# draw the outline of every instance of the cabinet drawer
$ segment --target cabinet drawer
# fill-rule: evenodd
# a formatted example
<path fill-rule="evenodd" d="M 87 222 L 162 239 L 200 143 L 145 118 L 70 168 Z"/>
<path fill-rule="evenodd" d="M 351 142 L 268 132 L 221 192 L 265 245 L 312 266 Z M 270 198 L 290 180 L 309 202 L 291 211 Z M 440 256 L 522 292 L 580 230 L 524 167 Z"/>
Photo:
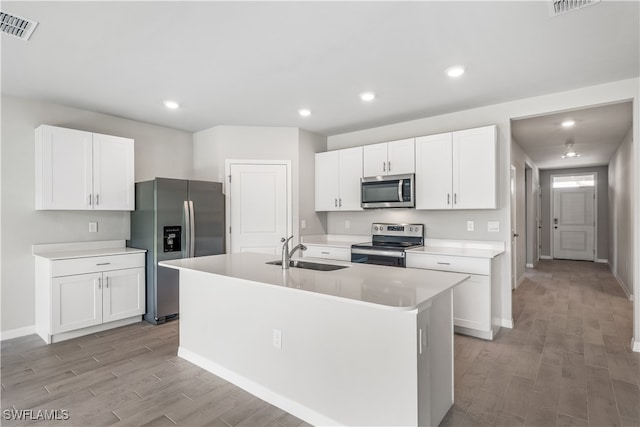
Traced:
<path fill-rule="evenodd" d="M 303 257 L 306 258 L 312 257 L 317 258 L 347 261 L 351 261 L 351 248 L 321 246 L 307 245 L 307 250 L 303 252 Z"/>
<path fill-rule="evenodd" d="M 52 277 L 56 277 L 105 271 L 116 270 L 145 266 L 145 253 L 139 253 L 137 254 L 116 255 L 95 257 L 87 257 L 52 261 Z"/>
<path fill-rule="evenodd" d="M 413 253 L 407 252 L 407 267 L 466 273 L 472 274 L 489 275 L 491 264 L 490 259 L 469 257 L 447 256 L 442 256 L 438 255 Z"/>

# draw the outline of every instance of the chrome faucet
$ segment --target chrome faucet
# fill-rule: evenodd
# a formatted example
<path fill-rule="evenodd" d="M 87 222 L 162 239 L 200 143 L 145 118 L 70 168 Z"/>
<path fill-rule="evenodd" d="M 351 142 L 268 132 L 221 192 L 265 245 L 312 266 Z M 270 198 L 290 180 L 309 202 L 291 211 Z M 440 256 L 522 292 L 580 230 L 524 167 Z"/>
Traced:
<path fill-rule="evenodd" d="M 283 243 L 282 252 L 282 269 L 289 269 L 290 260 L 297 250 L 301 250 L 302 251 L 307 250 L 307 247 L 301 243 L 297 245 L 290 251 L 288 249 L 288 245 L 289 241 L 294 237 L 290 235 L 290 237 L 286 239 L 281 237 L 281 242 Z"/>

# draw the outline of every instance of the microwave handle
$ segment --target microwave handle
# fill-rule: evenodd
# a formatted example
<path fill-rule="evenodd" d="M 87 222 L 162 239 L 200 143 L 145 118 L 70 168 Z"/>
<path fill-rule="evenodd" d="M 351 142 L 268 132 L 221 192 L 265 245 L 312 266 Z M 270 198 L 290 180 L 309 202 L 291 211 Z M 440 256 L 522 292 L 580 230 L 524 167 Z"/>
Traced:
<path fill-rule="evenodd" d="M 398 201 L 401 202 L 403 201 L 402 189 L 403 185 L 403 179 L 399 179 L 401 180 L 398 180 Z"/>

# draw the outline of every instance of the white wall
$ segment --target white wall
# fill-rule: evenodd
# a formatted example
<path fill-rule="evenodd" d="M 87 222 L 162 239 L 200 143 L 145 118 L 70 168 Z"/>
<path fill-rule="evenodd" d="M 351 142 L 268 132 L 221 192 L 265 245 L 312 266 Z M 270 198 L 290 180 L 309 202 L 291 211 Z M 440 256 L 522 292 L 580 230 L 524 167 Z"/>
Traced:
<path fill-rule="evenodd" d="M 632 221 L 633 183 L 632 129 L 630 129 L 609 164 L 609 182 L 608 189 L 609 205 L 609 235 L 610 239 L 609 252 L 609 262 L 612 271 L 629 296 L 633 294 L 633 268 L 634 260 L 638 261 L 638 256 L 634 254 L 632 230 L 634 226 Z"/>
<path fill-rule="evenodd" d="M 300 236 L 309 235 L 326 234 L 327 226 L 327 217 L 326 212 L 315 212 L 315 153 L 326 151 L 327 145 L 327 137 L 303 130 L 299 130 L 299 137 L 299 215 L 300 221 L 306 221 L 306 228 L 302 230 L 302 225 L 300 225 Z"/>
<path fill-rule="evenodd" d="M 606 261 L 609 255 L 609 211 L 610 207 L 609 198 L 610 193 L 609 189 L 611 185 L 608 181 L 609 177 L 608 166 L 598 166 L 596 167 L 575 168 L 567 169 L 545 169 L 540 172 L 540 179 L 542 195 L 541 201 L 542 205 L 542 237 L 541 241 L 542 247 L 542 254 L 545 256 L 552 256 L 552 212 L 551 208 L 552 202 L 552 186 L 551 175 L 593 173 L 597 173 L 596 193 L 597 195 L 597 211 L 596 260 L 601 260 Z M 629 163 L 633 159 L 629 157 Z M 629 193 L 627 197 L 632 197 Z"/>
<path fill-rule="evenodd" d="M 427 237 L 461 238 L 481 240 L 497 240 L 504 241 L 508 249 L 500 261 L 500 274 L 503 279 L 501 313 L 503 324 L 509 324 L 512 315 L 510 278 L 511 274 L 509 241 L 510 235 L 510 223 L 509 188 L 511 155 L 510 120 L 583 107 L 627 100 L 639 97 L 639 78 L 630 79 L 478 108 L 354 132 L 328 137 L 328 149 L 331 150 L 398 139 L 494 124 L 498 125 L 498 133 L 500 160 L 500 208 L 496 210 L 456 212 L 437 212 L 415 211 L 407 214 L 407 218 L 411 220 L 418 219 L 427 225 Z M 399 218 L 404 217 L 401 211 L 395 214 L 385 212 L 378 216 L 374 212 L 370 211 L 363 213 L 328 213 L 328 232 L 357 234 L 367 229 L 373 219 L 395 217 Z M 489 234 L 485 230 L 487 220 L 500 220 L 500 233 Z M 465 220 L 476 220 L 477 234 L 468 234 L 461 226 Z M 634 140 L 638 141 L 638 106 L 634 104 Z M 348 215 L 352 225 L 351 230 L 345 230 L 343 220 Z M 640 316 L 637 316 L 634 334 L 640 333 Z M 637 233 L 636 248 L 640 243 L 640 233 Z"/>
<path fill-rule="evenodd" d="M 31 253 L 31 245 L 38 243 L 49 243 L 119 239 L 128 239 L 130 230 L 129 212 L 81 211 L 35 211 L 34 130 L 40 123 L 133 138 L 135 139 L 135 181 L 149 180 L 158 175 L 174 178 L 190 178 L 192 165 L 192 135 L 184 132 L 87 111 L 70 108 L 48 103 L 6 96 L 2 96 L 1 129 L 2 160 L 1 179 L 1 248 L 1 332 L 12 331 L 31 327 L 35 324 L 34 259 Z M 88 221 L 98 221 L 98 233 L 88 233 Z"/>
<path fill-rule="evenodd" d="M 299 240 L 299 145 L 299 130 L 295 128 L 247 126 L 217 126 L 193 134 L 193 157 L 194 179 L 210 180 L 224 183 L 222 188 L 226 190 L 225 163 L 226 159 L 245 160 L 286 160 L 291 161 L 292 169 L 292 228 L 295 240 Z"/>
<path fill-rule="evenodd" d="M 537 259 L 527 260 L 527 253 L 535 253 L 534 250 L 538 245 L 537 232 L 535 232 L 535 219 L 537 215 L 537 209 L 539 201 L 539 170 L 535 164 L 517 143 L 517 141 L 512 141 L 511 163 L 516 169 L 516 219 L 515 232 L 519 235 L 516 241 L 516 281 L 519 281 L 524 275 L 527 262 L 536 263 Z M 531 182 L 526 182 L 525 178 L 528 167 L 531 171 Z M 528 199 L 529 204 L 525 203 Z"/>

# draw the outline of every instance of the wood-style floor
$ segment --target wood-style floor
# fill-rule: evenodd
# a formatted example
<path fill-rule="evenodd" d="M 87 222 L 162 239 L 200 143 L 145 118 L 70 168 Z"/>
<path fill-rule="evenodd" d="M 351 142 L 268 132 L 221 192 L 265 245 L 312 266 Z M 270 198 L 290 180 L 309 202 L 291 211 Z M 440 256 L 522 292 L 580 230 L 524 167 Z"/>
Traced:
<path fill-rule="evenodd" d="M 582 262 L 546 261 L 527 273 L 527 278 L 513 294 L 514 329 L 502 329 L 493 342 L 455 335 L 455 404 L 441 424 L 445 426 L 640 426 L 640 354 L 629 351 L 632 329 L 632 304 L 626 298 L 605 265 Z M 2 342 L 1 361 L 2 425 L 34 424 L 33 420 L 15 420 L 15 410 L 31 410 L 31 417 L 43 416 L 38 410 L 58 410 L 60 421 L 40 421 L 40 425 L 84 426 L 97 425 L 170 426 L 296 426 L 308 424 L 176 356 L 178 341 L 178 325 L 177 321 L 155 327 L 145 322 L 47 346 L 36 335 Z"/>
<path fill-rule="evenodd" d="M 586 261 L 541 261 L 536 268 L 527 270 L 526 279 L 513 293 L 513 315 L 516 326 L 512 329 L 502 328 L 494 342 L 485 342 L 460 335 L 455 336 L 455 404 L 440 426 L 592 426 L 640 426 L 640 353 L 631 353 L 632 321 L 632 306 L 606 265 Z"/>

